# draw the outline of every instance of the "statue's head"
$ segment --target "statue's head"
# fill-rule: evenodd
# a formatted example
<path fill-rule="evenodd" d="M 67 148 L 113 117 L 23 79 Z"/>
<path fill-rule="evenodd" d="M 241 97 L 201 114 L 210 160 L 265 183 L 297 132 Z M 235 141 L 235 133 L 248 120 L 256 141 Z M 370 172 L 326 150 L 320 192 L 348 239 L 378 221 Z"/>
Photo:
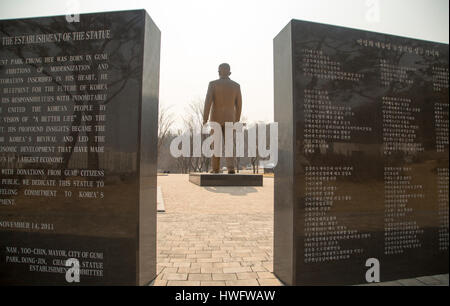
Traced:
<path fill-rule="evenodd" d="M 230 65 L 226 63 L 221 63 L 223 64 L 219 65 L 218 72 L 220 77 L 229 77 L 231 74 L 231 70 Z"/>

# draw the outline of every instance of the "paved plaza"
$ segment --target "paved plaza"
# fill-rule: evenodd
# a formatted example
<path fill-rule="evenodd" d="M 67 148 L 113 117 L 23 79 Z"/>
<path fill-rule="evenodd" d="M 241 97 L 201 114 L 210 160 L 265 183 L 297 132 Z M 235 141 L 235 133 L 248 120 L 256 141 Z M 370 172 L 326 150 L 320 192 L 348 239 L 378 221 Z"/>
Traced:
<path fill-rule="evenodd" d="M 165 213 L 158 213 L 157 278 L 152 284 L 157 286 L 278 286 L 283 284 L 273 275 L 273 178 L 264 178 L 264 187 L 201 187 L 188 182 L 188 175 L 171 174 L 167 176 L 158 176 L 158 185 L 161 191 L 165 209 Z M 376 284 L 401 286 L 408 285 L 449 285 L 448 274 Z"/>

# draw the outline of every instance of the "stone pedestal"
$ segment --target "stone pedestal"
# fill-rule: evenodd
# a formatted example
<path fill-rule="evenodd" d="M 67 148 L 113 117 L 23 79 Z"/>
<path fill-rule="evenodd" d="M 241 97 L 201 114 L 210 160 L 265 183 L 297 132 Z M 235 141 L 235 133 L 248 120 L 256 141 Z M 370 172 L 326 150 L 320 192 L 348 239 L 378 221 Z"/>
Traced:
<path fill-rule="evenodd" d="M 200 186 L 263 186 L 263 175 L 253 174 L 222 174 L 200 173 L 189 173 L 189 180 L 190 182 Z"/>

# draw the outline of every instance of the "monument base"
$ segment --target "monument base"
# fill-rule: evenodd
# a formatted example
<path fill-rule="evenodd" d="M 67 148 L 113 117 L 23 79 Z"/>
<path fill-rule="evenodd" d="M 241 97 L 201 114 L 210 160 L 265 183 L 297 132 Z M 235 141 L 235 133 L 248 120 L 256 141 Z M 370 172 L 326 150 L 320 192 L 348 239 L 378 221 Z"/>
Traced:
<path fill-rule="evenodd" d="M 189 180 L 190 182 L 200 186 L 263 186 L 263 175 L 253 174 L 226 174 L 204 173 L 189 173 Z"/>

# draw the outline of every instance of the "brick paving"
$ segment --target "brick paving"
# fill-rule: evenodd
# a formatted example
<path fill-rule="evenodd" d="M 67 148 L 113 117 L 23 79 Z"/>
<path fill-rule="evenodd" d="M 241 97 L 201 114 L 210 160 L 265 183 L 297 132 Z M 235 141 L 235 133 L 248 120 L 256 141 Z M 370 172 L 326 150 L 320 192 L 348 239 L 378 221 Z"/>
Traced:
<path fill-rule="evenodd" d="M 264 187 L 201 187 L 188 182 L 188 175 L 172 174 L 167 176 L 158 176 L 158 185 L 161 189 L 164 200 L 165 213 L 158 213 L 157 277 L 151 285 L 157 286 L 279 286 L 283 284 L 273 275 L 273 178 L 264 178 Z M 448 285 L 449 281 L 448 274 L 376 284 L 402 286 Z"/>
<path fill-rule="evenodd" d="M 273 217 L 273 178 L 264 179 L 264 187 L 201 187 L 188 182 L 188 175 L 158 176 L 158 183 L 164 197 L 165 213 L 158 213 L 158 238 L 157 277 L 153 285 L 211 286 L 240 285 L 256 286 L 261 285 L 282 285 L 272 273 Z"/>

